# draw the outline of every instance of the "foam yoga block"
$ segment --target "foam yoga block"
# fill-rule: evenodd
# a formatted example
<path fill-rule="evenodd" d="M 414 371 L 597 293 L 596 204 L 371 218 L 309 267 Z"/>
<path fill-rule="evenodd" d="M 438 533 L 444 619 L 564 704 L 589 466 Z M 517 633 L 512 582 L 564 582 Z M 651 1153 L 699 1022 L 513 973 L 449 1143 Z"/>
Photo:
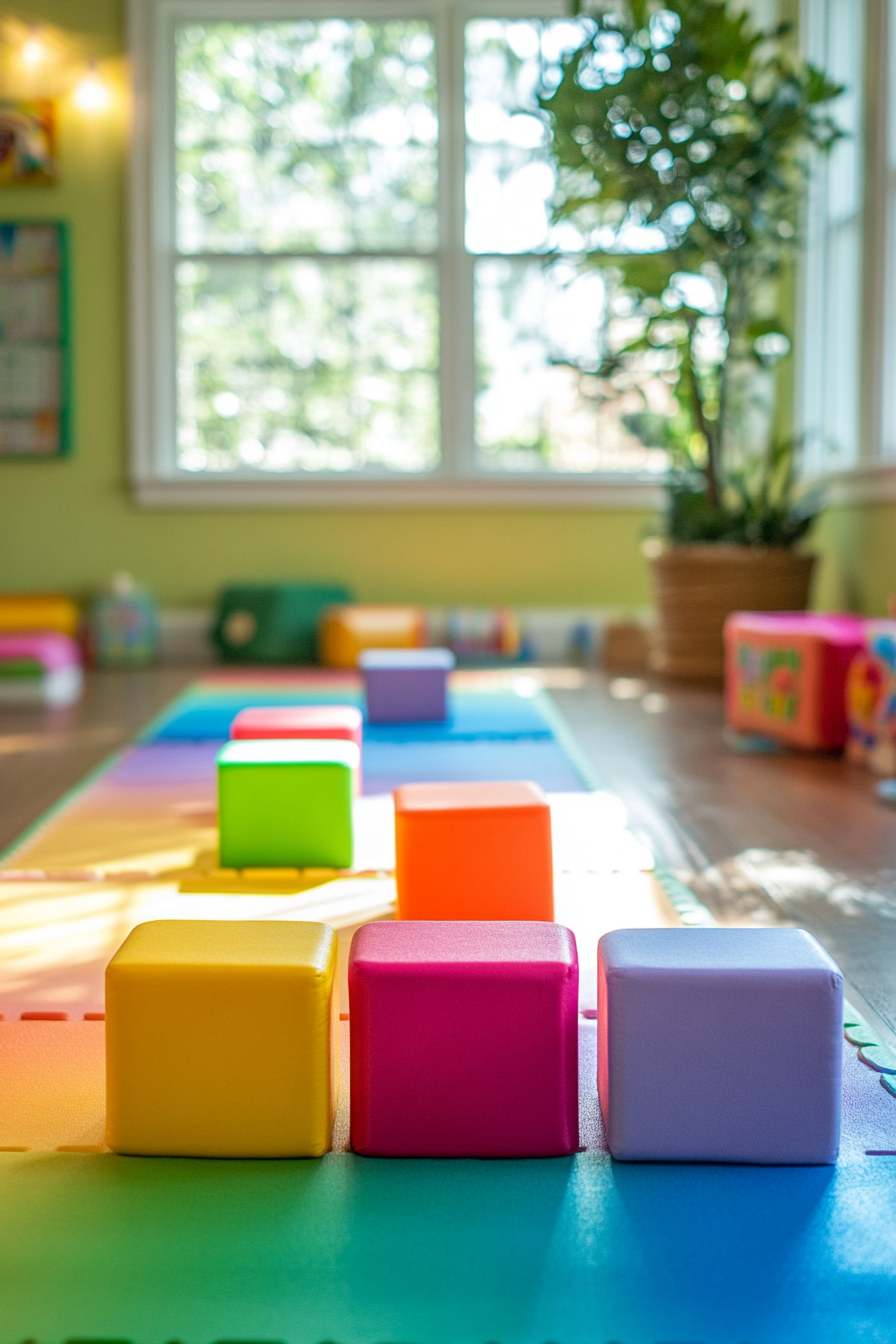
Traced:
<path fill-rule="evenodd" d="M 353 937 L 348 972 L 352 1038 L 351 1069 L 351 1142 L 355 1151 L 368 1156 L 467 1157 L 530 1157 L 569 1154 L 578 1147 L 577 1034 L 578 966 L 574 934 L 555 924 L 510 922 L 382 922 L 365 925 Z"/>
<path fill-rule="evenodd" d="M 795 928 L 616 930 L 601 937 L 598 948 L 598 1091 L 611 1154 L 617 1159 L 800 1164 L 834 1163 L 839 1149 L 843 979 L 833 961 L 811 935 Z"/>
<path fill-rule="evenodd" d="M 293 1157 L 322 1155 L 330 1146 L 336 1096 L 336 937 L 328 926 L 312 922 L 164 920 L 137 925 L 110 962 L 106 974 L 107 1144 L 119 1153 L 213 1157 Z"/>
<path fill-rule="evenodd" d="M 447 649 L 430 648 L 413 650 L 371 649 L 360 654 L 359 665 L 364 676 L 368 721 L 372 724 L 444 721 L 447 717 L 447 688 L 448 674 L 455 664 L 454 655 Z"/>
<path fill-rule="evenodd" d="M 221 867 L 311 866 L 350 868 L 353 855 L 352 798 L 360 757 L 355 743 L 333 740 L 261 740 L 229 741 L 218 754 L 218 802 Z"/>
<path fill-rule="evenodd" d="M 425 783 L 405 785 L 395 791 L 397 913 L 400 919 L 553 920 L 553 877 L 550 811 L 546 797 L 538 785 L 527 782 L 493 782 L 484 783 Z"/>

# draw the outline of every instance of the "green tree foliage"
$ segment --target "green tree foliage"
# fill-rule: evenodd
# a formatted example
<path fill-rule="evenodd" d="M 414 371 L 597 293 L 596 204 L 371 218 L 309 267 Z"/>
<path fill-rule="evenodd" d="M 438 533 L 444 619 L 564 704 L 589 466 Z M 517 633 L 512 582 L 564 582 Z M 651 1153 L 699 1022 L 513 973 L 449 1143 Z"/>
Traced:
<path fill-rule="evenodd" d="M 806 533 L 821 504 L 818 497 L 800 499 L 795 467 L 796 443 L 773 443 L 759 454 L 745 450 L 743 427 L 757 368 L 776 362 L 791 346 L 769 302 L 799 242 L 801 212 L 812 151 L 827 149 L 840 134 L 828 107 L 843 89 L 793 53 L 785 25 L 761 32 L 723 0 L 671 0 L 662 8 L 648 0 L 631 0 L 588 20 L 589 37 L 567 62 L 558 88 L 541 102 L 552 119 L 559 185 L 554 213 L 573 220 L 594 240 L 589 262 L 614 269 L 631 317 L 628 339 L 608 349 L 600 371 L 607 384 L 650 352 L 665 352 L 667 368 L 677 370 L 677 414 L 630 414 L 626 426 L 646 444 L 668 449 L 673 465 L 667 530 L 674 541 L 725 540 L 768 545 L 791 545 Z M 633 251 L 632 238 L 652 237 L 653 251 Z"/>

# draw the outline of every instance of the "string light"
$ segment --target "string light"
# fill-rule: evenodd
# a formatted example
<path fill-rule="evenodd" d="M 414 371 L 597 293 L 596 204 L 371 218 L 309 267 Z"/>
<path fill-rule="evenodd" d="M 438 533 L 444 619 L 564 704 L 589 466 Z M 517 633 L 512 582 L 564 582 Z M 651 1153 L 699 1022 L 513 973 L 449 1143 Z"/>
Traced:
<path fill-rule="evenodd" d="M 22 45 L 20 52 L 20 58 L 23 65 L 32 70 L 43 63 L 46 59 L 48 54 L 46 46 L 41 39 L 37 25 L 31 25 L 28 36 Z"/>
<path fill-rule="evenodd" d="M 74 101 L 77 107 L 83 111 L 92 112 L 99 112 L 106 108 L 110 100 L 110 93 L 107 86 L 98 75 L 95 62 L 91 62 L 87 72 L 74 90 Z"/>

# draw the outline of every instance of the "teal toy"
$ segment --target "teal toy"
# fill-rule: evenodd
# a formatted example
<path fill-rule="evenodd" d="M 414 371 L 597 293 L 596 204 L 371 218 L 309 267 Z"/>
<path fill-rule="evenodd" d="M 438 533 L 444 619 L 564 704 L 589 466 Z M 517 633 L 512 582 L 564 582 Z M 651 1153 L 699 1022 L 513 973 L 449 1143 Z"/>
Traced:
<path fill-rule="evenodd" d="M 318 584 L 260 583 L 230 585 L 223 590 L 219 599 L 212 634 L 212 641 L 221 659 L 228 662 L 306 664 L 317 662 L 317 625 L 322 614 L 328 606 L 352 601 L 350 592 L 345 586 Z"/>
<path fill-rule="evenodd" d="M 257 739 L 228 742 L 217 755 L 220 865 L 227 868 L 264 867 L 350 867 L 353 860 L 353 811 L 354 777 L 361 759 L 356 743 L 337 740 L 299 739 Z"/>
<path fill-rule="evenodd" d="M 152 594 L 138 586 L 130 574 L 122 572 L 114 575 L 108 590 L 97 595 L 90 604 L 87 622 L 87 639 L 89 659 L 94 666 L 105 668 L 133 668 L 150 666 L 157 660 L 159 639 L 157 606 Z"/>

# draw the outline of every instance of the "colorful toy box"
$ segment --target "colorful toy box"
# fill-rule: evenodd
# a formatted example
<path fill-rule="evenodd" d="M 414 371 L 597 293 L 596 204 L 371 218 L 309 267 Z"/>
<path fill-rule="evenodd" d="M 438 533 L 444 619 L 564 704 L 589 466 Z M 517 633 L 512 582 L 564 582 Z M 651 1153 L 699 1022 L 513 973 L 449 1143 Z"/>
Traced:
<path fill-rule="evenodd" d="M 763 735 L 796 748 L 834 750 L 844 747 L 848 732 L 845 702 L 846 679 L 850 663 L 863 644 L 865 621 L 850 614 L 778 613 L 737 612 L 728 618 L 725 625 L 726 667 L 726 715 L 728 727 L 738 733 Z"/>
<path fill-rule="evenodd" d="M 847 755 L 853 761 L 866 765 L 878 774 L 891 776 L 896 775 L 896 621 L 868 621 L 865 627 L 865 645 L 855 656 L 849 669 L 846 686 L 846 702 L 849 725 Z"/>
<path fill-rule="evenodd" d="M 318 641 L 321 661 L 327 667 L 350 669 L 355 667 L 363 650 L 374 648 L 391 649 L 410 649 L 422 647 L 426 642 L 426 621 L 423 609 L 412 606 L 382 606 L 354 604 L 332 606 L 321 618 Z"/>
<path fill-rule="evenodd" d="M 83 676 L 78 645 L 67 635 L 50 630 L 15 633 L 0 633 L 0 704 L 44 704 L 60 706 L 75 702 L 81 693 Z"/>
<path fill-rule="evenodd" d="M 98 594 L 90 604 L 87 622 L 87 645 L 89 661 L 95 666 L 105 668 L 149 667 L 157 660 L 159 640 L 157 606 L 152 594 L 138 586 L 128 573 L 114 575 L 108 591 Z"/>

